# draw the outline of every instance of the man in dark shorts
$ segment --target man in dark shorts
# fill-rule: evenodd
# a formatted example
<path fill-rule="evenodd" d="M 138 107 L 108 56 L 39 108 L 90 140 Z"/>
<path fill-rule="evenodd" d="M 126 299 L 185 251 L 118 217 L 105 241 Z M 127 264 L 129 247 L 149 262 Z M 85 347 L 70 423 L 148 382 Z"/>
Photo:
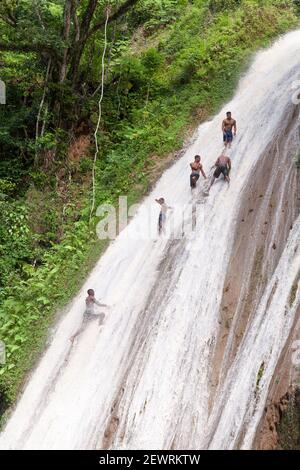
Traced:
<path fill-rule="evenodd" d="M 206 180 L 206 175 L 203 169 L 203 167 L 201 163 L 201 157 L 198 155 L 196 155 L 194 161 L 195 162 L 190 163 L 190 165 L 192 172 L 190 176 L 190 184 L 191 188 L 195 188 L 197 182 L 200 176 L 200 171 L 203 176 Z"/>
<path fill-rule="evenodd" d="M 210 186 L 209 190 L 214 183 L 215 179 L 219 178 L 220 175 L 223 174 L 225 180 L 226 180 L 228 184 L 230 183 L 230 179 L 229 175 L 231 170 L 231 162 L 230 158 L 222 154 L 217 160 L 215 164 L 216 169 L 215 169 L 212 180 Z"/>
<path fill-rule="evenodd" d="M 237 130 L 236 120 L 232 118 L 231 112 L 227 112 L 226 114 L 227 118 L 223 120 L 222 125 L 223 139 L 225 146 L 225 148 L 229 147 L 230 149 L 233 139 L 233 135 L 236 136 Z"/>

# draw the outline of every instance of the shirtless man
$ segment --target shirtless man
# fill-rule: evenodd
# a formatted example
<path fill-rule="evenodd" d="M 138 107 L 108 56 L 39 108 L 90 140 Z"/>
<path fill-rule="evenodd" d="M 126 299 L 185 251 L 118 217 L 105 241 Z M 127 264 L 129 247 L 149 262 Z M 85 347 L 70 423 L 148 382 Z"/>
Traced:
<path fill-rule="evenodd" d="M 229 175 L 231 170 L 231 162 L 230 158 L 222 154 L 217 160 L 215 164 L 216 169 L 215 169 L 211 183 L 209 189 L 211 188 L 211 187 L 214 183 L 215 179 L 220 177 L 221 173 L 222 173 L 224 177 L 228 184 L 230 183 L 230 179 Z"/>
<path fill-rule="evenodd" d="M 198 154 L 197 156 L 196 154 L 194 162 L 190 163 L 190 165 L 192 172 L 190 176 L 190 185 L 192 189 L 195 188 L 197 182 L 200 176 L 200 171 L 203 176 L 206 180 L 206 175 L 203 169 L 203 167 L 201 163 L 201 158 Z"/>
<path fill-rule="evenodd" d="M 95 297 L 95 293 L 93 289 L 88 289 L 87 293 L 88 295 L 86 299 L 85 300 L 86 307 L 84 312 L 82 324 L 80 328 L 70 339 L 70 340 L 73 344 L 75 338 L 84 330 L 86 325 L 89 321 L 89 320 L 98 318 L 99 320 L 99 325 L 101 325 L 104 319 L 105 315 L 104 313 L 96 314 L 95 311 L 95 305 L 99 306 L 100 307 L 108 307 L 107 305 L 99 302 Z"/>
<path fill-rule="evenodd" d="M 232 118 L 231 112 L 227 112 L 226 115 L 227 115 L 226 119 L 223 120 L 222 124 L 223 140 L 225 144 L 225 148 L 229 147 L 230 149 L 233 139 L 233 135 L 236 136 L 237 130 L 236 120 Z M 233 133 L 234 130 L 234 135 Z"/>

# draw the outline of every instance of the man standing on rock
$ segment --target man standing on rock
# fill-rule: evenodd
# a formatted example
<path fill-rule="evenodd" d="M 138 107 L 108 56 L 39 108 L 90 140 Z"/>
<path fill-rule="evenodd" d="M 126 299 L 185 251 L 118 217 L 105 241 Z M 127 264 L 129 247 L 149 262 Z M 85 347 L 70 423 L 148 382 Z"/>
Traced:
<path fill-rule="evenodd" d="M 158 231 L 159 235 L 164 231 L 166 220 L 166 215 L 168 210 L 173 208 L 166 204 L 165 199 L 162 197 L 159 198 L 154 200 L 161 206 L 158 223 Z"/>
<path fill-rule="evenodd" d="M 227 117 L 223 120 L 222 125 L 223 139 L 225 146 L 225 148 L 231 148 L 231 145 L 233 140 L 233 136 L 236 136 L 237 130 L 236 120 L 232 118 L 232 115 L 230 111 L 226 113 Z"/>

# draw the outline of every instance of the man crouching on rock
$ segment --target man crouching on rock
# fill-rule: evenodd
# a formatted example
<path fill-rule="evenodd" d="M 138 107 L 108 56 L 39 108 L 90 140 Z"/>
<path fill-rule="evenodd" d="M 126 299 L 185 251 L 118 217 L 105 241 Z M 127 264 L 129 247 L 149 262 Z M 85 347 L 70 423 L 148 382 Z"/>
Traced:
<path fill-rule="evenodd" d="M 211 187 L 214 183 L 215 179 L 219 178 L 219 177 L 222 173 L 224 177 L 228 184 L 230 183 L 230 179 L 229 175 L 231 170 L 231 162 L 230 158 L 222 154 L 217 160 L 215 164 L 216 169 L 215 169 L 212 180 L 208 191 L 209 191 Z"/>

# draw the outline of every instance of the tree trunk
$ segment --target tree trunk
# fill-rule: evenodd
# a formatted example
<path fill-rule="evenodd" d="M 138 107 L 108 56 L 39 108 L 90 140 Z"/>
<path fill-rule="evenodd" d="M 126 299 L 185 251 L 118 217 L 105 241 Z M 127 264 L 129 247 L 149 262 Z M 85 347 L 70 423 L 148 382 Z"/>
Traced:
<path fill-rule="evenodd" d="M 64 83 L 67 73 L 68 57 L 69 45 L 68 43 L 70 36 L 71 20 L 73 4 L 73 0 L 66 0 L 64 10 L 64 24 L 63 28 L 62 37 L 64 42 L 64 46 L 63 57 L 59 75 L 59 81 L 60 83 Z"/>
<path fill-rule="evenodd" d="M 72 83 L 72 88 L 75 92 L 78 86 L 79 74 L 79 68 L 82 56 L 87 40 L 88 40 L 90 27 L 97 5 L 97 0 L 90 0 L 83 17 L 77 33 L 77 40 L 74 41 L 72 49 L 70 55 L 71 55 L 70 72 L 70 79 Z"/>

